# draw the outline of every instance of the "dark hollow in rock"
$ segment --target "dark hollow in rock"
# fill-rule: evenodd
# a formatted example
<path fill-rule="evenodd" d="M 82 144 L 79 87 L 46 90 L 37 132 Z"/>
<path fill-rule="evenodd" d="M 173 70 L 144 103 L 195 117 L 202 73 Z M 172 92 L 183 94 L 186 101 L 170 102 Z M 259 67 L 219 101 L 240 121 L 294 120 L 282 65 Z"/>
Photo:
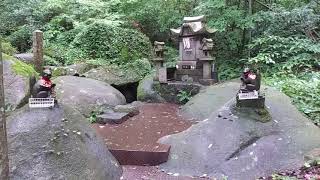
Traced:
<path fill-rule="evenodd" d="M 81 77 L 87 77 L 85 75 L 81 75 L 78 73 L 76 73 L 72 76 Z"/>
<path fill-rule="evenodd" d="M 135 101 L 137 101 L 137 90 L 139 83 L 140 82 L 135 82 L 133 83 L 129 83 L 121 85 L 113 85 L 115 84 L 111 85 L 118 90 L 125 96 L 126 100 L 127 103 L 131 103 Z"/>

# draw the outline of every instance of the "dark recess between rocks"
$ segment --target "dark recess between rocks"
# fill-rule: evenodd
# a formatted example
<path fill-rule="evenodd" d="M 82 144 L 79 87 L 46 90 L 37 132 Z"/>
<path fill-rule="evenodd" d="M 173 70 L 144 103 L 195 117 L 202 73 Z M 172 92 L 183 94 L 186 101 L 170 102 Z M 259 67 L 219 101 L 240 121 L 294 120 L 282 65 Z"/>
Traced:
<path fill-rule="evenodd" d="M 116 85 L 112 84 L 111 86 L 112 86 L 118 90 L 125 96 L 126 100 L 127 103 L 131 103 L 137 100 L 137 90 L 139 83 L 140 82 L 132 82 L 134 83 L 129 83 L 121 85 Z"/>

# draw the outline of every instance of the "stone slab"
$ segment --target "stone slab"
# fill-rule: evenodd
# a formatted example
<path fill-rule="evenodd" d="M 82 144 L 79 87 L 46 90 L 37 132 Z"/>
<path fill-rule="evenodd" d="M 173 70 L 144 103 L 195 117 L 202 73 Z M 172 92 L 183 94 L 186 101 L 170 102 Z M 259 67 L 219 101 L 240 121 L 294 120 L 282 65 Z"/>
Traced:
<path fill-rule="evenodd" d="M 116 112 L 121 113 L 129 113 L 129 116 L 132 117 L 139 114 L 139 109 L 138 107 L 131 104 L 126 104 L 128 105 L 118 105 L 114 107 L 116 108 L 112 109 Z"/>
<path fill-rule="evenodd" d="M 165 68 L 159 68 L 159 82 L 162 83 L 167 83 L 167 69 Z"/>
<path fill-rule="evenodd" d="M 100 115 L 97 116 L 97 121 L 98 123 L 107 124 L 105 123 L 112 124 L 120 124 L 127 120 L 130 116 L 129 117 L 129 113 L 117 112 L 107 112 L 107 113 Z"/>
<path fill-rule="evenodd" d="M 130 150 L 123 148 L 125 149 L 117 149 L 109 148 L 110 151 L 113 155 L 119 162 L 122 165 L 134 165 L 153 166 L 158 165 L 167 161 L 168 159 L 169 154 L 170 150 L 170 146 L 168 145 L 160 144 L 157 146 L 144 148 L 139 150 Z"/>
<path fill-rule="evenodd" d="M 265 106 L 265 97 L 263 96 L 259 96 L 258 99 L 244 99 L 240 100 L 237 95 L 237 106 L 240 107 L 245 107 L 260 108 L 264 108 Z"/>

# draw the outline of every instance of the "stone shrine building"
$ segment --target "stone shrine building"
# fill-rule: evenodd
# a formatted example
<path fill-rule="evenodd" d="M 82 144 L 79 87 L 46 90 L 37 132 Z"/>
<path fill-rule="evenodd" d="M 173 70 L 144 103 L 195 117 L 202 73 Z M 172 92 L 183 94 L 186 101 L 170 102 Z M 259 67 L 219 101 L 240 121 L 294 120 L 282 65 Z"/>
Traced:
<path fill-rule="evenodd" d="M 171 29 L 172 36 L 179 41 L 179 58 L 175 68 L 173 69 L 164 67 L 164 63 L 165 61 L 164 56 L 165 46 L 164 42 L 154 42 L 154 56 L 153 60 L 156 69 L 156 73 L 155 80 L 161 83 L 176 82 L 199 83 L 203 85 L 210 85 L 218 82 L 217 69 L 214 62 L 215 59 L 213 51 L 214 51 L 214 44 L 213 40 L 209 38 L 212 35 L 217 31 L 213 30 L 206 27 L 205 18 L 204 16 L 198 16 L 196 17 L 186 17 L 184 18 L 182 26 L 177 29 Z"/>

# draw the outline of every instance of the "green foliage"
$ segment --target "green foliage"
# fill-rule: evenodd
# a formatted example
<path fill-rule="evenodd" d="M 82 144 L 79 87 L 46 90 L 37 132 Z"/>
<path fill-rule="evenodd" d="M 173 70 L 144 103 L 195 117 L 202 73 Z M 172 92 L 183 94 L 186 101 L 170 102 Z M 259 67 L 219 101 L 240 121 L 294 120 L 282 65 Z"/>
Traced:
<path fill-rule="evenodd" d="M 177 49 L 176 48 L 168 47 L 170 46 L 165 46 L 165 50 L 164 54 L 165 58 L 165 66 L 168 67 L 175 67 L 176 65 L 176 63 L 179 57 L 179 53 Z"/>
<path fill-rule="evenodd" d="M 289 9 L 293 9 L 297 7 L 299 7 L 305 5 L 309 2 L 311 1 L 309 0 L 279 0 L 277 3 Z"/>
<path fill-rule="evenodd" d="M 191 15 L 194 7 L 198 4 L 198 1 L 190 0 L 172 0 L 168 1 L 160 0 L 134 0 L 130 1 L 120 0 L 112 0 L 110 3 L 110 12 L 116 12 L 121 13 L 127 15 L 127 20 L 135 26 L 140 29 L 153 41 L 158 39 L 165 40 L 169 40 L 169 32 L 170 28 L 178 27 L 180 25 L 181 21 L 184 16 Z"/>
<path fill-rule="evenodd" d="M 16 48 L 15 48 L 8 42 L 2 42 L 2 52 L 6 54 L 11 56 L 15 54 L 17 52 Z"/>
<path fill-rule="evenodd" d="M 14 72 L 18 75 L 20 75 L 26 77 L 30 77 L 38 74 L 33 67 L 33 66 L 27 64 L 13 57 L 6 54 L 2 54 L 3 58 L 4 59 L 12 62 L 12 68 Z"/>
<path fill-rule="evenodd" d="M 289 76 L 287 75 L 283 76 L 276 74 L 273 76 L 266 79 L 266 83 L 269 85 L 274 86 L 278 88 L 287 95 L 292 98 L 293 102 L 299 110 L 303 112 L 311 119 L 317 124 L 320 125 L 320 73 L 302 73 L 297 76 L 293 75 Z"/>
<path fill-rule="evenodd" d="M 14 32 L 9 36 L 7 38 L 8 41 L 21 52 L 25 52 L 29 49 L 31 48 L 32 42 L 32 30 L 29 26 L 25 25 L 20 27 L 19 27 L 17 31 Z"/>
<path fill-rule="evenodd" d="M 253 64 L 257 64 L 265 69 L 269 68 L 269 70 L 285 72 L 290 73 L 298 73 L 306 69 L 312 69 L 316 64 L 320 63 L 319 56 L 316 55 L 320 53 L 320 43 L 314 42 L 308 39 L 303 39 L 295 37 L 288 37 L 288 38 L 276 36 L 267 36 L 256 39 L 249 47 L 252 49 L 256 49 L 257 55 L 249 60 L 249 63 Z"/>
<path fill-rule="evenodd" d="M 93 112 L 95 111 L 91 112 L 91 113 L 88 119 L 91 124 L 92 122 L 92 124 L 97 122 L 97 114 L 98 116 L 97 112 Z"/>
<path fill-rule="evenodd" d="M 113 63 L 120 64 L 125 64 L 131 61 L 131 62 L 137 59 L 144 58 L 149 56 L 151 52 L 151 46 L 148 38 L 141 33 L 135 30 L 131 29 L 127 29 L 116 26 L 107 22 L 97 21 L 92 24 L 86 28 L 81 31 L 76 37 L 70 46 L 79 48 L 83 51 L 88 59 L 100 59 L 102 58 Z"/>
<path fill-rule="evenodd" d="M 188 92 L 183 90 L 180 90 L 178 95 L 177 95 L 179 102 L 184 103 L 186 103 L 191 99 L 192 95 L 192 91 Z"/>
<path fill-rule="evenodd" d="M 281 7 L 274 7 L 273 11 L 260 12 L 255 15 L 255 19 L 256 27 L 255 33 L 257 36 L 262 35 L 266 35 L 281 36 L 285 37 L 294 36 L 305 37 L 308 31 L 315 29 L 318 25 L 320 21 L 320 15 L 314 11 L 313 6 L 309 5 L 310 6 L 305 6 L 291 10 L 286 9 Z"/>

